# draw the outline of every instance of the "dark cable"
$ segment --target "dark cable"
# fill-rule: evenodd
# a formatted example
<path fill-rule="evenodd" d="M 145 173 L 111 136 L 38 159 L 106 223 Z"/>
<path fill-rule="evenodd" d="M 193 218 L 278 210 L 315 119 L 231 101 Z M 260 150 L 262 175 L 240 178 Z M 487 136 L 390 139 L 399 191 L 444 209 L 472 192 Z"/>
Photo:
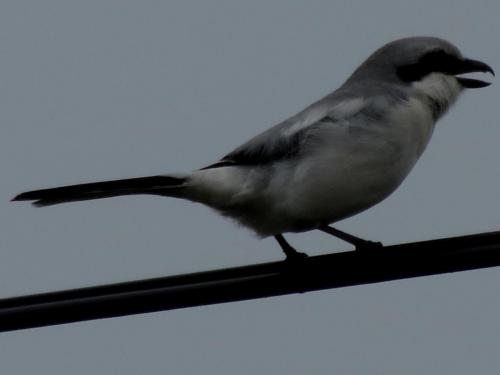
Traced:
<path fill-rule="evenodd" d="M 159 278 L 9 298 L 0 300 L 0 332 L 136 314 L 268 297 L 401 279 L 498 266 L 500 265 L 500 232 L 480 234 L 390 246 L 363 251 L 353 251 L 317 256 L 291 261 L 284 261 Z"/>

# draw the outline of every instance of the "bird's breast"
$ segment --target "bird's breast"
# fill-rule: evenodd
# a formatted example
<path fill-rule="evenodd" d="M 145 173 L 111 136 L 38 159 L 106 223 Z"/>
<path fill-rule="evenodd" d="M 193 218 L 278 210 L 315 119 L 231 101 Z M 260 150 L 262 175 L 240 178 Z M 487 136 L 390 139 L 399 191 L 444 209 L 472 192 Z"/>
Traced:
<path fill-rule="evenodd" d="M 370 207 L 384 199 L 394 191 L 409 173 L 424 150 L 432 134 L 434 122 L 431 114 L 420 101 L 409 101 L 394 107 L 386 118 L 378 122 L 358 124 L 349 124 L 342 129 L 334 128 L 325 130 L 318 139 L 309 157 L 297 165 L 289 181 L 288 196 L 280 202 L 285 207 L 296 209 L 298 217 L 320 218 L 324 221 L 331 222 L 353 215 Z"/>

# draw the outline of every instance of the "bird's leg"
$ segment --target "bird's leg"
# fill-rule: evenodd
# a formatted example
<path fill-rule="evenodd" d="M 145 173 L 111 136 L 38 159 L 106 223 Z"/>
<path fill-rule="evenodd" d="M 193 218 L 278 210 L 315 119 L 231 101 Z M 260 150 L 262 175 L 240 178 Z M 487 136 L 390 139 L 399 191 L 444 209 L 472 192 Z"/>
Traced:
<path fill-rule="evenodd" d="M 379 248 L 383 246 L 381 242 L 376 242 L 363 239 L 347 233 L 329 226 L 323 226 L 317 229 L 334 236 L 354 245 L 357 250 L 366 250 Z"/>
<path fill-rule="evenodd" d="M 286 256 L 286 260 L 295 260 L 302 259 L 308 256 L 307 254 L 298 251 L 291 246 L 285 239 L 282 234 L 278 234 L 273 237 L 276 239 Z"/>

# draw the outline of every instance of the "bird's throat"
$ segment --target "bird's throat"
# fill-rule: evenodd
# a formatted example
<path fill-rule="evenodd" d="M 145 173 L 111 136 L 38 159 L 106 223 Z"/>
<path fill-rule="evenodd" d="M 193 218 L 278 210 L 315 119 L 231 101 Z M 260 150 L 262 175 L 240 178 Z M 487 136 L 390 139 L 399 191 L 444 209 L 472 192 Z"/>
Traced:
<path fill-rule="evenodd" d="M 441 116 L 445 114 L 449 108 L 453 105 L 462 91 L 462 88 L 456 78 L 439 73 L 432 73 L 424 78 L 420 81 L 413 83 L 413 87 L 419 95 L 421 95 L 425 101 L 429 106 L 433 116 L 434 120 L 438 120 Z"/>

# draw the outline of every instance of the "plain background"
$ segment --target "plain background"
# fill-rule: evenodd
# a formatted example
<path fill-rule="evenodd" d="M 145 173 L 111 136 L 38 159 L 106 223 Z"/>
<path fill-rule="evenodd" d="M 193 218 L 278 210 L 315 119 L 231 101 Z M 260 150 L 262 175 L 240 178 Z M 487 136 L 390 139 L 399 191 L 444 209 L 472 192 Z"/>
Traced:
<path fill-rule="evenodd" d="M 465 55 L 482 60 L 500 71 L 500 1 L 454 1 L 450 0 L 392 1 L 125 1 L 24 1 L 0 1 L 0 170 L 3 178 L 0 187 L 0 297 L 249 264 L 281 259 L 282 255 L 274 240 L 261 240 L 204 207 L 184 201 L 144 196 L 111 199 L 36 209 L 27 204 L 8 202 L 17 193 L 33 188 L 195 169 L 214 161 L 250 137 L 293 114 L 338 87 L 362 60 L 384 43 L 404 36 L 429 35 L 444 37 L 459 46 Z M 492 374 L 499 370 L 500 270 L 490 269 L 327 291 L 0 334 L 0 368 L 4 374 L 393 374 Z M 340 229 L 388 244 L 499 230 L 500 126 L 498 116 L 500 84 L 467 92 L 453 110 L 439 123 L 428 150 L 399 190 L 377 207 L 337 225 Z M 348 245 L 318 232 L 287 237 L 295 246 L 312 254 L 350 249 Z"/>

